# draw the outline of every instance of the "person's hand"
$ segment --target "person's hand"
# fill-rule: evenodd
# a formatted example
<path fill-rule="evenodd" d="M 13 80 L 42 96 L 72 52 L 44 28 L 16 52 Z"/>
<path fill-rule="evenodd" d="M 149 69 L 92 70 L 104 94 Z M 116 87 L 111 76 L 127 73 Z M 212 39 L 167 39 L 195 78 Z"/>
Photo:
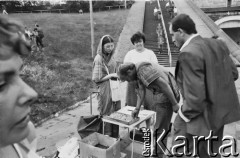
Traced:
<path fill-rule="evenodd" d="M 109 79 L 117 79 L 117 77 L 118 77 L 116 73 L 112 73 L 110 74 L 109 74 L 106 76 L 108 80 Z"/>
<path fill-rule="evenodd" d="M 118 77 L 117 73 L 111 73 L 113 74 L 109 74 L 109 77 L 112 79 L 117 79 Z"/>
<path fill-rule="evenodd" d="M 133 118 L 137 118 L 139 113 L 139 110 L 141 109 L 135 108 L 132 112 L 132 116 Z"/>
<path fill-rule="evenodd" d="M 179 104 L 175 104 L 173 107 L 173 111 L 176 113 L 177 113 L 180 107 L 180 105 Z"/>

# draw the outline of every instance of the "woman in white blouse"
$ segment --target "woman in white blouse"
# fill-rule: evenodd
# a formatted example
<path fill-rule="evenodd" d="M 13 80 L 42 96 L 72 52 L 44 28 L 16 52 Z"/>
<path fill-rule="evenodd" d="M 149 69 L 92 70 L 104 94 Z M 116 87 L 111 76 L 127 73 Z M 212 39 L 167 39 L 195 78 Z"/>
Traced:
<path fill-rule="evenodd" d="M 126 54 L 124 59 L 124 63 L 126 63 L 130 62 L 135 64 L 141 62 L 143 62 L 158 63 L 157 57 L 153 51 L 144 47 L 145 41 L 145 35 L 139 31 L 132 35 L 131 40 L 132 44 L 134 45 L 135 49 L 131 50 Z M 131 82 L 133 83 L 128 83 L 126 95 L 126 104 L 129 106 L 134 106 L 135 108 L 137 101 L 137 95 L 135 92 L 136 88 L 136 83 Z M 149 96 L 149 91 L 147 90 L 146 95 Z M 148 98 L 147 99 L 146 97 L 145 102 L 147 102 Z"/>
<path fill-rule="evenodd" d="M 145 37 L 143 33 L 139 32 L 137 32 L 131 37 L 131 41 L 135 48 L 135 49 L 129 51 L 126 55 L 124 59 L 124 63 L 129 62 L 136 63 L 145 61 L 148 62 L 158 63 L 157 58 L 153 51 L 148 49 L 144 47 L 145 41 Z"/>

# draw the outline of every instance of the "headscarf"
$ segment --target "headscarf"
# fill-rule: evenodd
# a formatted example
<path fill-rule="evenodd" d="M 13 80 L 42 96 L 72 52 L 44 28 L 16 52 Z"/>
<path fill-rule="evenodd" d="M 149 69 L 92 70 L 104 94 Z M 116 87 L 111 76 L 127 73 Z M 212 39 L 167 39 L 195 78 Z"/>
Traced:
<path fill-rule="evenodd" d="M 113 56 L 114 50 L 113 48 L 112 53 L 108 54 L 108 56 L 105 52 L 104 54 L 104 49 L 102 45 L 103 44 L 103 40 L 106 36 L 107 37 L 113 40 L 113 38 L 109 35 L 104 35 L 100 40 L 97 50 L 97 54 L 99 54 L 103 59 L 106 64 L 110 61 L 112 56 Z"/>
<path fill-rule="evenodd" d="M 106 37 L 113 38 L 109 35 L 104 35 L 101 39 L 98 46 L 97 51 L 97 55 L 94 60 L 93 65 L 92 80 L 96 82 L 98 82 L 103 76 L 103 69 L 105 69 L 105 66 L 108 67 L 110 72 L 114 69 L 116 64 L 115 65 L 115 60 L 113 59 L 113 55 L 114 49 L 111 54 L 107 55 L 103 52 L 103 39 Z"/>

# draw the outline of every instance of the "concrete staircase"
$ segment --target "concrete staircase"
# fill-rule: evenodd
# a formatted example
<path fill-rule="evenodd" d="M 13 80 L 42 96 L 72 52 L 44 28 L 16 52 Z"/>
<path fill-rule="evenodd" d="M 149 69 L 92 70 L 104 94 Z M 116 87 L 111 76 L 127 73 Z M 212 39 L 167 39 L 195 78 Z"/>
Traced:
<path fill-rule="evenodd" d="M 149 2 L 146 2 L 145 8 L 145 12 L 144 23 L 143 31 L 145 34 L 146 38 L 145 47 L 149 49 L 153 50 L 157 57 L 158 61 L 159 64 L 165 66 L 165 67 L 169 67 L 170 66 L 169 62 L 169 58 L 168 53 L 166 39 L 164 39 L 165 43 L 163 45 L 163 51 L 160 53 L 158 45 L 158 37 L 156 31 L 156 30 L 158 23 L 161 23 L 161 21 L 155 18 L 153 14 L 153 11 L 155 7 L 158 7 L 157 2 L 158 1 L 154 1 L 151 5 Z M 169 24 L 168 24 L 171 19 L 168 13 L 165 8 L 166 1 L 160 1 L 162 12 L 166 26 L 168 37 L 170 40 L 170 47 L 172 54 L 173 64 L 171 65 L 175 67 L 178 56 L 178 50 L 171 41 L 171 36 L 170 36 L 168 28 L 169 28 Z"/>
<path fill-rule="evenodd" d="M 169 42 L 171 52 L 172 56 L 172 66 L 174 67 L 176 66 L 176 62 L 178 58 L 179 53 L 179 49 L 176 47 L 172 41 L 172 38 L 169 32 L 169 23 L 171 20 L 171 18 L 165 7 L 167 2 L 169 1 L 158 1 L 160 2 L 160 6 L 162 11 L 163 18 L 165 25 L 166 29 Z M 166 45 L 166 54 L 167 52 L 167 43 Z"/>

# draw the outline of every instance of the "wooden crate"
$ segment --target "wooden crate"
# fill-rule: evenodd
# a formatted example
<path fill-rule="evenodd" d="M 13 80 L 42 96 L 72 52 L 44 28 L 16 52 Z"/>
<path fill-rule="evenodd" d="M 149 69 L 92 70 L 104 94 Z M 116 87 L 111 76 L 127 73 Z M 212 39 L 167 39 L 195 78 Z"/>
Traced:
<path fill-rule="evenodd" d="M 93 133 L 81 140 L 80 141 L 80 154 L 81 158 L 121 158 L 120 147 L 120 142 L 115 138 L 114 138 L 101 134 L 94 132 L 96 133 Z M 106 149 L 98 147 L 95 146 L 99 144 L 103 146 L 108 146 L 108 148 Z"/>

